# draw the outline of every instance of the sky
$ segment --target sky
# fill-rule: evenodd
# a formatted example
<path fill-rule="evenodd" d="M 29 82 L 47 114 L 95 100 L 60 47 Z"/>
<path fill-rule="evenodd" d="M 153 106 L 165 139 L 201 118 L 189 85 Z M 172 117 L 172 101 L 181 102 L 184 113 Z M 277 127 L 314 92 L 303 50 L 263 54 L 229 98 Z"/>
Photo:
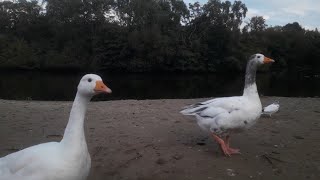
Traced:
<path fill-rule="evenodd" d="M 248 10 L 247 15 L 245 21 L 254 16 L 263 16 L 266 20 L 266 24 L 270 26 L 283 25 L 294 22 L 298 22 L 301 26 L 307 29 L 313 29 L 317 28 L 320 29 L 320 0 L 240 0 L 247 6 Z M 204 5 L 208 0 L 184 0 L 186 4 L 195 2 L 199 2 Z M 229 0 L 232 2 L 235 0 Z"/>

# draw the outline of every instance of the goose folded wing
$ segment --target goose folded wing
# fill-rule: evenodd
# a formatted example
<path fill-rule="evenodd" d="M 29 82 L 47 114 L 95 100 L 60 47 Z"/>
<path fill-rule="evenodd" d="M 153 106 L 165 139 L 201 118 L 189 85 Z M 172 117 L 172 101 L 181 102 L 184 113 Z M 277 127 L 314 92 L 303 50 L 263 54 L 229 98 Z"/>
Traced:
<path fill-rule="evenodd" d="M 29 149 L 24 149 L 26 150 L 19 151 L 15 153 L 9 155 L 5 157 L 0 159 L 0 164 L 2 164 L 1 168 L 2 170 L 2 172 L 0 172 L 0 175 L 9 175 L 9 174 L 13 175 L 17 173 L 19 173 L 20 170 L 24 169 L 28 166 L 30 166 L 35 159 L 36 155 L 30 153 L 26 153 L 29 151 L 25 151 Z"/>
<path fill-rule="evenodd" d="M 220 112 L 222 109 L 227 112 L 230 113 L 235 110 L 237 110 L 242 109 L 240 108 L 244 106 L 246 100 L 244 98 L 236 96 L 232 97 L 218 98 L 199 103 L 192 105 L 181 111 L 182 114 L 189 115 L 193 115 L 198 114 L 203 111 L 205 111 L 203 113 L 209 112 L 211 114 L 216 112 Z M 210 108 L 210 112 L 209 110 Z"/>

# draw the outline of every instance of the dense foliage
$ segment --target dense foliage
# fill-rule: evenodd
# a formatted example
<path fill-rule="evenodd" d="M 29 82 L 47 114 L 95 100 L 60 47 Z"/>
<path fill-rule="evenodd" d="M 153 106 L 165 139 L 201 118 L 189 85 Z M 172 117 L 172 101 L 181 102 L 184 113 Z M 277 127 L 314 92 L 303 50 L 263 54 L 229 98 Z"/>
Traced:
<path fill-rule="evenodd" d="M 320 33 L 316 30 L 312 31 L 303 29 L 297 22 L 289 23 L 284 26 L 268 27 L 262 17 L 252 17 L 242 29 L 241 27 L 247 12 L 247 6 L 240 1 L 232 3 L 228 1 L 210 0 L 204 5 L 197 3 L 187 5 L 181 0 L 58 0 L 32 1 L 20 0 L 16 2 L 6 1 L 0 3 L 0 68 L 37 69 L 47 70 L 54 69 L 107 70 L 136 72 L 157 71 L 228 72 L 243 71 L 248 57 L 253 53 L 260 52 L 277 60 L 276 64 L 272 66 L 273 70 L 287 70 L 291 72 L 301 72 L 320 73 Z"/>

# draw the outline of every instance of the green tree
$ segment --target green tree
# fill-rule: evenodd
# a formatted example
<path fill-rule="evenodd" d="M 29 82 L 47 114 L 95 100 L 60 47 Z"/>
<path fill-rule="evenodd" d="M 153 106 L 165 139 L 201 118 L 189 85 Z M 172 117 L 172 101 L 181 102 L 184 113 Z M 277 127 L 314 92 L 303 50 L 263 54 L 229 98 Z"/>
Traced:
<path fill-rule="evenodd" d="M 257 32 L 261 32 L 265 30 L 267 26 L 265 22 L 265 19 L 261 16 L 255 16 L 251 18 L 249 22 L 244 28 L 245 31 L 250 31 L 255 33 Z"/>

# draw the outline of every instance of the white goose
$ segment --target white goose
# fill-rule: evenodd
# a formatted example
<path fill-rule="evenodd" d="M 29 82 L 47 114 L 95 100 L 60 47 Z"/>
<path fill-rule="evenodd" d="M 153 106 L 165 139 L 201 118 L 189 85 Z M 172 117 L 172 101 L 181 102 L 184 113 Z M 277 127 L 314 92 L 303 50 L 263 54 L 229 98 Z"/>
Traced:
<path fill-rule="evenodd" d="M 263 108 L 262 113 L 262 114 L 269 115 L 270 118 L 271 116 L 271 115 L 279 111 L 280 104 L 277 102 L 275 102 Z"/>
<path fill-rule="evenodd" d="M 220 146 L 223 152 L 226 156 L 230 156 L 232 154 L 238 154 L 240 153 L 239 149 L 234 149 L 229 147 L 230 133 L 241 131 L 250 127 L 254 124 L 261 115 L 262 107 L 259 97 L 256 84 L 256 72 L 258 65 L 270 63 L 275 61 L 260 54 L 253 54 L 249 59 L 246 69 L 245 82 L 244 91 L 242 96 L 238 96 L 217 98 L 189 106 L 180 112 L 185 115 L 191 115 L 196 117 L 198 125 L 204 130 L 211 133 L 214 139 Z M 218 136 L 225 136 L 225 140 L 224 140 Z"/>
<path fill-rule="evenodd" d="M 0 180 L 85 180 L 89 173 L 91 165 L 91 161 L 86 142 L 84 131 L 84 121 L 87 105 L 92 97 L 94 95 L 100 93 L 111 93 L 111 91 L 103 82 L 100 76 L 93 74 L 88 74 L 83 76 L 78 86 L 78 90 L 70 113 L 69 121 L 65 130 L 63 138 L 60 142 L 52 142 L 36 145 L 8 155 L 0 159 Z"/>

